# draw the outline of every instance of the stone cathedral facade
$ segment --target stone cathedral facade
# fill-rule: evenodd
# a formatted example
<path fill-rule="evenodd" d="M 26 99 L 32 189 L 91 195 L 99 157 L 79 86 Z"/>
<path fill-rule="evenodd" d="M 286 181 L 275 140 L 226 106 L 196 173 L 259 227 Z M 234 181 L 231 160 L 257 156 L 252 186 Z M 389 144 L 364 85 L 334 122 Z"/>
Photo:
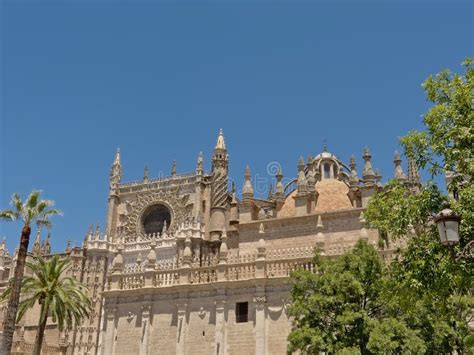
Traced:
<path fill-rule="evenodd" d="M 275 171 L 275 182 L 266 198 L 255 198 L 250 169 L 245 169 L 245 182 L 241 194 L 237 196 L 235 186 L 228 187 L 229 156 L 221 130 L 213 152 L 211 172 L 205 172 L 203 157 L 199 155 L 195 171 L 179 175 L 174 164 L 170 176 L 151 179 L 146 168 L 142 181 L 123 182 L 120 152 L 116 154 L 110 173 L 110 190 L 105 234 L 91 227 L 80 247 L 69 245 L 61 255 L 73 261 L 69 273 L 88 286 L 94 309 L 90 317 L 70 331 L 60 333 L 52 321 L 47 325 L 44 354 L 141 354 L 285 354 L 292 323 L 287 313 L 291 271 L 297 268 L 312 269 L 313 250 L 317 246 L 323 255 L 330 257 L 345 253 L 361 238 L 379 246 L 378 231 L 366 228 L 363 213 L 372 194 L 382 188 L 380 174 L 373 171 L 369 149 L 363 151 L 364 166 L 359 177 L 354 156 L 347 165 L 326 150 L 306 161 L 300 158 L 294 178 L 285 179 L 280 168 Z M 32 309 L 18 325 L 13 350 L 20 354 L 27 354 L 32 352 L 38 318 L 38 309 Z M 416 188 L 420 182 L 414 163 L 409 165 L 407 177 L 402 170 L 400 155 L 395 154 L 395 177 Z M 0 243 L 0 288 L 5 287 L 15 260 Z M 50 236 L 43 243 L 39 232 L 33 243 L 32 254 L 51 255 Z M 387 249 L 380 249 L 380 253 L 389 261 L 396 244 Z"/>

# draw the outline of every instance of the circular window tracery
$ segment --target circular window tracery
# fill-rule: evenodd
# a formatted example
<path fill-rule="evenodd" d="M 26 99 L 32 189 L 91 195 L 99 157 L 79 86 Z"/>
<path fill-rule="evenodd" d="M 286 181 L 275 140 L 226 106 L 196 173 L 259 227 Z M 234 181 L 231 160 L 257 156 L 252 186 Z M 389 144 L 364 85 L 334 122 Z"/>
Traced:
<path fill-rule="evenodd" d="M 169 228 L 171 221 L 171 213 L 168 207 L 162 204 L 154 204 L 146 209 L 142 216 L 142 226 L 145 234 L 162 233 L 166 223 L 166 229 Z"/>

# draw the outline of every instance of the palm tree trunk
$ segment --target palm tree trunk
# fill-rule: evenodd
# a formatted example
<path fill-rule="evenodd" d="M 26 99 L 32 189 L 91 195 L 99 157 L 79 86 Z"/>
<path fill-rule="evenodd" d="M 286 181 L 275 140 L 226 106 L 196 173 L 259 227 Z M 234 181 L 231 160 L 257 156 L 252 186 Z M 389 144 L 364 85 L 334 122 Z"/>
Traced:
<path fill-rule="evenodd" d="M 38 326 L 33 354 L 34 355 L 40 355 L 41 353 L 42 344 L 43 342 L 45 329 L 47 322 L 49 308 L 48 303 L 43 300 L 41 307 L 40 318 Z"/>
<path fill-rule="evenodd" d="M 3 343 L 2 354 L 10 354 L 13 342 L 13 337 L 15 329 L 17 312 L 19 303 L 21 286 L 25 267 L 27 253 L 31 230 L 30 225 L 24 225 L 22 230 L 16 265 L 14 272 L 14 276 L 12 280 L 10 280 L 11 286 L 11 292 L 8 305 L 6 317 L 5 316 L 3 327 Z"/>

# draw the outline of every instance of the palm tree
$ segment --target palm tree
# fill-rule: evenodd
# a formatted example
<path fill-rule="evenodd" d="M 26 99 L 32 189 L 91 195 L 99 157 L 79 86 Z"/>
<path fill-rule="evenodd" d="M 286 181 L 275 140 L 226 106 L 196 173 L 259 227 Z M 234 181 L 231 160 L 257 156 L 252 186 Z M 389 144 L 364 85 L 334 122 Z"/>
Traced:
<path fill-rule="evenodd" d="M 87 294 L 87 288 L 74 278 L 66 276 L 66 272 L 70 265 L 70 261 L 66 259 L 60 259 L 57 254 L 50 259 L 46 260 L 39 256 L 35 258 L 34 262 L 27 262 L 26 265 L 28 269 L 32 271 L 33 276 L 29 276 L 25 277 L 22 283 L 22 299 L 19 306 L 18 321 L 22 318 L 28 309 L 33 307 L 38 302 L 41 307 L 40 314 L 33 355 L 39 355 L 41 351 L 48 314 L 51 314 L 54 322 L 57 322 L 59 330 L 71 329 L 74 324 L 79 324 L 84 318 L 88 317 L 92 309 L 92 304 Z M 9 287 L 0 298 L 4 298 L 8 296 L 10 289 Z"/>
<path fill-rule="evenodd" d="M 5 354 L 9 354 L 11 350 L 17 315 L 20 293 L 31 231 L 31 224 L 36 223 L 38 227 L 43 225 L 48 227 L 51 225 L 50 216 L 61 214 L 59 210 L 51 208 L 54 204 L 54 201 L 40 199 L 41 191 L 32 191 L 26 200 L 23 202 L 18 193 L 13 194 L 10 204 L 13 208 L 0 211 L 0 219 L 11 221 L 20 220 L 23 224 L 21 232 L 20 243 L 17 256 L 17 261 L 13 278 L 10 282 L 11 286 L 7 311 L 3 325 L 3 343 L 2 349 Z"/>

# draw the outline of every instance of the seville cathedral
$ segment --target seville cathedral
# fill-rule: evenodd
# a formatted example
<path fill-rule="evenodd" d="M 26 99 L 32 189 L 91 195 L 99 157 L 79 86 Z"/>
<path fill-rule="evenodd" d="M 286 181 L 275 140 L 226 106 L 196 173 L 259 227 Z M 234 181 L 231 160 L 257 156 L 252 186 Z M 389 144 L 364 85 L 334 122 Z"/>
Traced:
<path fill-rule="evenodd" d="M 111 169 L 106 228 L 103 234 L 98 228 L 90 228 L 80 247 L 68 245 L 60 255 L 71 260 L 69 274 L 87 285 L 94 306 L 90 317 L 70 331 L 59 332 L 50 318 L 47 326 L 43 354 L 147 354 L 286 354 L 287 337 L 293 325 L 287 311 L 291 286 L 289 274 L 297 268 L 311 269 L 315 246 L 327 258 L 345 253 L 361 238 L 377 247 L 385 260 L 389 261 L 397 245 L 381 248 L 377 231 L 366 228 L 363 212 L 371 196 L 382 187 L 380 174 L 373 169 L 369 149 L 363 151 L 364 166 L 358 173 L 354 155 L 346 163 L 326 150 L 305 160 L 301 157 L 287 179 L 278 168 L 267 198 L 257 198 L 254 194 L 251 171 L 247 166 L 242 193 L 237 195 L 235 185 L 229 186 L 229 156 L 221 130 L 213 152 L 211 172 L 205 172 L 202 153 L 198 157 L 195 172 L 179 174 L 174 163 L 169 177 L 150 178 L 146 168 L 142 181 L 123 182 L 120 152 L 116 153 Z M 17 326 L 12 353 L 27 354 L 32 353 L 38 321 L 39 307 L 30 310 Z M 405 181 L 413 190 L 419 186 L 419 176 L 414 164 L 409 162 L 407 176 L 403 171 L 400 156 L 396 153 L 394 159 L 394 178 Z M 6 287 L 16 256 L 10 256 L 3 242 L 0 246 L 0 291 Z M 31 255 L 51 255 L 50 235 L 45 238 L 39 233 L 33 239 Z"/>

